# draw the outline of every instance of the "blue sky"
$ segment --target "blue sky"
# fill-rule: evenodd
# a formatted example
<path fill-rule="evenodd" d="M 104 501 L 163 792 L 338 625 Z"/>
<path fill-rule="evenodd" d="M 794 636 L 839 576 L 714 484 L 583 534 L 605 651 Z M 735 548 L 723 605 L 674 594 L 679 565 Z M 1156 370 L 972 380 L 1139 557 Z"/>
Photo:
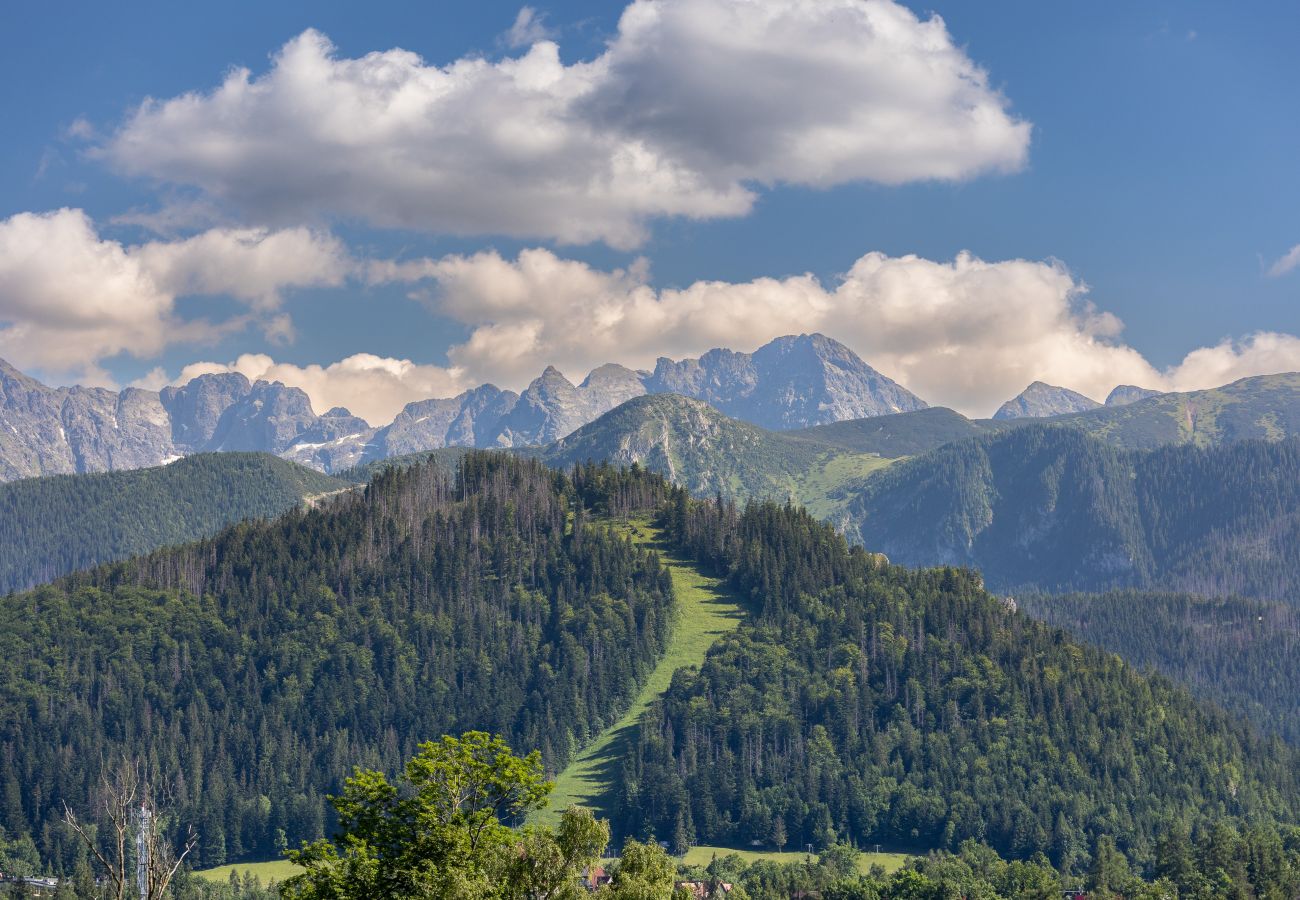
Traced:
<path fill-rule="evenodd" d="M 941 15 L 954 54 L 987 73 L 986 95 L 1001 98 L 1006 136 L 1016 122 L 1033 128 L 1023 159 L 1002 142 L 954 178 L 942 166 L 967 163 L 958 145 L 931 176 L 846 157 L 830 177 L 776 152 L 734 172 L 716 157 L 730 143 L 720 124 L 706 146 L 689 134 L 696 110 L 659 116 L 652 107 L 676 102 L 638 82 L 684 64 L 667 43 L 628 65 L 602 114 L 635 137 L 714 156 L 694 168 L 751 193 L 750 201 L 686 192 L 666 204 L 704 215 L 642 214 L 634 236 L 619 222 L 593 234 L 545 226 L 546 207 L 516 227 L 510 212 L 458 220 L 457 201 L 485 196 L 494 185 L 466 183 L 462 194 L 436 194 L 451 209 L 395 221 L 366 200 L 260 202 L 279 187 L 274 173 L 260 183 L 255 159 L 218 175 L 182 157 L 206 152 L 198 141 L 163 152 L 114 144 L 143 101 L 215 90 L 233 67 L 248 67 L 254 85 L 275 67 L 270 57 L 311 27 L 329 38 L 335 62 L 402 47 L 431 67 L 478 56 L 492 63 L 525 55 L 535 40 L 554 40 L 563 66 L 598 59 L 619 35 L 620 4 L 536 3 L 531 31 L 518 3 L 10 4 L 0 34 L 0 106 L 7 137 L 0 145 L 0 218 L 82 209 L 97 252 L 184 241 L 212 230 L 308 228 L 316 241 L 301 265 L 343 253 L 352 269 L 314 281 L 299 268 L 269 284 L 226 286 L 211 266 L 243 267 L 239 258 L 157 250 L 148 276 L 160 297 L 111 328 L 85 324 L 126 302 L 107 292 L 93 314 L 74 307 L 60 319 L 29 271 L 5 278 L 0 246 L 0 324 L 22 328 L 0 352 L 47 379 L 162 383 L 198 361 L 225 365 L 248 353 L 274 358 L 276 377 L 300 381 L 318 404 L 389 392 L 368 411 L 372 420 L 403 399 L 488 378 L 514 386 L 544 358 L 578 379 L 601 351 L 620 363 L 694 352 L 736 329 L 710 315 L 714 304 L 776 333 L 801 320 L 792 296 L 807 297 L 797 276 L 811 272 L 829 295 L 868 252 L 950 265 L 962 250 L 990 264 L 1024 259 L 1040 269 L 984 273 L 978 285 L 948 271 L 880 266 L 850 285 L 876 299 L 808 321 L 827 329 L 923 395 L 974 413 L 1036 376 L 1101 393 L 1109 370 L 1187 388 L 1207 379 L 1300 365 L 1300 271 L 1277 265 L 1300 241 L 1300 122 L 1294 97 L 1300 66 L 1294 47 L 1300 11 L 1293 3 L 1232 4 L 1179 2 L 1059 4 L 994 2 L 907 5 L 923 25 Z M 627 309 L 666 289 L 687 294 L 694 313 L 665 323 L 661 341 L 652 316 L 582 353 L 546 333 L 574 329 L 567 291 L 594 317 L 611 291 Z M 525 321 L 517 308 L 493 317 L 497 289 L 549 295 L 555 318 L 528 332 L 537 346 L 517 359 L 504 357 Z M 426 367 L 410 377 L 388 366 L 401 387 L 308 370 L 361 353 Z M 1031 292 L 1059 288 L 1069 309 L 1044 310 L 1042 329 L 1075 329 L 1071 334 L 997 336 L 1006 321 L 1034 318 L 996 294 L 1022 290 L 1025 304 L 1046 303 Z M 860 101 L 812 72 L 799 90 L 833 122 L 836 103 Z M 421 275 L 382 278 L 357 274 L 376 261 L 431 262 Z M 498 280 L 435 262 L 488 251 Z M 519 254 L 534 247 L 551 254 L 519 285 L 514 282 Z M 768 130 L 808 111 L 773 103 L 760 112 Z M 1057 341 L 1105 348 L 1065 366 Z M 713 297 L 691 289 L 702 280 L 752 287 Z M 889 322 L 888 341 L 874 344 L 862 310 Z M 176 137 L 159 119 L 135 136 L 158 144 Z M 1237 344 L 1187 367 L 1186 354 L 1227 340 Z M 933 347 L 915 343 L 929 316 L 940 318 Z M 449 352 L 480 329 L 493 347 Z M 736 349 L 753 349 L 765 332 L 736 331 Z M 955 354 L 991 360 L 947 369 L 936 363 Z M 150 335 L 135 342 L 118 334 L 136 323 Z M 67 291 L 94 292 L 95 270 Z M 772 57 L 809 50 L 772 42 Z M 934 290 L 952 291 L 948 302 L 927 307 Z M 82 252 L 86 240 L 70 238 L 63 253 Z M 168 228 L 146 214 L 173 211 Z"/>

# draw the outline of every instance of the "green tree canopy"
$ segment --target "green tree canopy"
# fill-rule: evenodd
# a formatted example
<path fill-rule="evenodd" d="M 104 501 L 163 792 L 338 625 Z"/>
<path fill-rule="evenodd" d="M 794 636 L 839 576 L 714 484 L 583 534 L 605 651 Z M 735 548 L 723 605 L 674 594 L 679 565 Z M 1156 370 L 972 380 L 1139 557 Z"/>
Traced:
<path fill-rule="evenodd" d="M 419 751 L 406 765 L 403 780 L 394 785 L 379 771 L 358 769 L 332 801 L 341 821 L 336 841 L 319 841 L 288 852 L 291 860 L 306 870 L 285 883 L 281 895 L 299 900 L 360 900 L 364 898 L 500 898 L 512 900 L 568 900 L 576 894 L 578 875 L 597 860 L 609 837 L 608 826 L 586 810 L 567 810 L 557 828 L 527 827 L 518 832 L 508 826 L 544 804 L 553 784 L 543 778 L 540 752 L 517 757 L 501 737 L 473 731 L 420 744 Z"/>

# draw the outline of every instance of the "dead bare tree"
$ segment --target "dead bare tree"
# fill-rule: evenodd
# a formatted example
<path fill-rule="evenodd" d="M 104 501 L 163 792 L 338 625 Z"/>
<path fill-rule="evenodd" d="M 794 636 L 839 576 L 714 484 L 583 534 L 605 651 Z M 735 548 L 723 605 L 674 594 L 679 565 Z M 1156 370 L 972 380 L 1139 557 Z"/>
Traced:
<path fill-rule="evenodd" d="M 79 836 L 106 874 L 109 896 L 116 900 L 138 897 L 142 900 L 162 900 L 172 879 L 185 858 L 197 844 L 197 834 L 189 827 L 180 853 L 166 835 L 167 809 L 143 774 L 139 763 L 124 758 L 116 764 L 102 768 L 96 799 L 94 822 L 83 822 L 65 802 L 64 818 L 69 827 Z M 106 827 L 109 833 L 106 840 L 100 841 L 100 826 Z"/>

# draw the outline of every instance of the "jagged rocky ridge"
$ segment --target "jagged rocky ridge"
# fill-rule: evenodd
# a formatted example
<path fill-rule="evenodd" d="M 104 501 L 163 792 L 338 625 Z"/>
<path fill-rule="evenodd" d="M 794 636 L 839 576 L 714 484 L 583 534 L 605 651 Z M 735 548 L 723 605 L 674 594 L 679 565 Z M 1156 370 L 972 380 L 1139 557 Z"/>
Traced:
<path fill-rule="evenodd" d="M 751 354 L 717 348 L 691 361 L 660 358 L 653 372 L 636 371 L 614 364 L 601 365 L 576 386 L 550 366 L 520 394 L 485 384 L 452 398 L 424 400 L 408 404 L 391 423 L 377 428 L 340 407 L 317 416 L 303 390 L 276 382 L 250 382 L 241 374 L 208 374 L 158 393 L 131 388 L 118 393 L 98 388 L 51 388 L 0 362 L 0 480 L 55 474 L 104 471 L 157 465 L 196 452 L 261 450 L 331 473 L 376 459 L 451 446 L 504 448 L 550 444 L 631 399 L 648 394 L 675 393 L 707 402 L 733 417 L 772 429 L 793 429 L 849 419 L 922 409 L 928 404 L 866 364 L 848 348 L 821 334 L 780 337 Z"/>

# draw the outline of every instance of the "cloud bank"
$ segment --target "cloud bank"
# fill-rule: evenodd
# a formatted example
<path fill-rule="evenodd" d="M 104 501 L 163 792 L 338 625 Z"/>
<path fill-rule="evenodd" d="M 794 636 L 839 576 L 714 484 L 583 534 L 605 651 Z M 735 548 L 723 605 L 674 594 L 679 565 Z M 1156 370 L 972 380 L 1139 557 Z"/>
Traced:
<path fill-rule="evenodd" d="M 258 322 L 273 336 L 289 328 L 288 319 L 274 313 L 286 288 L 340 285 L 349 265 L 345 249 L 333 238 L 301 227 L 275 231 L 260 228 L 214 229 L 184 240 L 129 246 L 100 236 L 90 218 L 78 208 L 42 213 L 21 213 L 0 221 L 0 355 L 17 366 L 74 376 L 93 384 L 107 381 L 98 363 L 121 352 L 147 359 L 171 344 L 207 340 Z M 184 294 L 227 294 L 242 300 L 247 310 L 221 321 L 187 320 L 177 315 L 176 299 Z"/>
<path fill-rule="evenodd" d="M 1165 390 L 1190 390 L 1214 386 L 1251 375 L 1300 370 L 1300 338 L 1266 332 L 1192 351 L 1177 365 L 1161 371 L 1121 340 L 1122 322 L 1088 302 L 1087 289 L 1061 263 L 1014 260 L 988 262 L 965 253 L 948 262 L 868 252 L 830 286 L 809 275 L 741 282 L 700 281 L 680 289 L 655 289 L 645 263 L 609 272 L 536 248 L 509 259 L 491 252 L 368 266 L 371 282 L 410 282 L 435 312 L 468 327 L 469 339 L 449 350 L 450 367 L 427 366 L 369 355 L 351 357 L 333 365 L 301 368 L 274 363 L 269 357 L 247 357 L 226 366 L 206 362 L 202 371 L 233 370 L 303 386 L 319 409 L 343 404 L 375 423 L 386 422 L 409 400 L 452 394 L 484 381 L 519 390 L 551 363 L 576 381 L 599 364 L 614 362 L 650 369 L 658 356 L 689 357 L 719 346 L 748 351 L 783 334 L 820 331 L 846 343 L 874 366 L 929 401 L 975 416 L 986 416 L 1034 380 L 1045 380 L 1103 400 L 1116 384 L 1129 383 Z"/>
<path fill-rule="evenodd" d="M 99 150 L 119 171 L 198 189 L 272 225 L 338 215 L 380 225 L 463 234 L 496 234 L 631 247 L 644 239 L 648 222 L 661 217 L 704 219 L 744 215 L 762 185 L 787 184 L 826 187 L 853 182 L 892 184 L 934 179 L 958 180 L 1023 166 L 1031 125 L 1014 117 L 983 71 L 957 46 L 939 16 L 922 19 L 892 0 L 636 0 L 626 8 L 604 54 L 567 65 L 531 10 L 522 11 L 510 34 L 530 49 L 499 62 L 470 56 L 439 67 L 401 49 L 342 59 L 324 34 L 308 30 L 283 46 L 263 75 L 237 68 L 210 92 L 144 102 Z"/>

